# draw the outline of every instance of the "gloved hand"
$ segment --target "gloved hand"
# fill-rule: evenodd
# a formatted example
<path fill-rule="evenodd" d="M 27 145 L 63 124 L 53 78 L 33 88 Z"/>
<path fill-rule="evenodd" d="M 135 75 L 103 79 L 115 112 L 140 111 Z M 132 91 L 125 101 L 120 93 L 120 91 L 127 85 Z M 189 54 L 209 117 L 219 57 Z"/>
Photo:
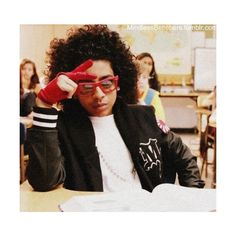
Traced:
<path fill-rule="evenodd" d="M 38 95 L 38 98 L 44 102 L 44 103 L 52 105 L 62 100 L 67 98 L 71 98 L 77 88 L 77 84 L 76 82 L 82 79 L 87 79 L 92 80 L 96 78 L 96 75 L 90 74 L 86 72 L 85 71 L 93 65 L 93 61 L 89 59 L 82 64 L 75 68 L 73 71 L 69 72 L 61 72 L 57 74 L 56 78 L 51 81 L 44 89 L 41 89 Z"/>

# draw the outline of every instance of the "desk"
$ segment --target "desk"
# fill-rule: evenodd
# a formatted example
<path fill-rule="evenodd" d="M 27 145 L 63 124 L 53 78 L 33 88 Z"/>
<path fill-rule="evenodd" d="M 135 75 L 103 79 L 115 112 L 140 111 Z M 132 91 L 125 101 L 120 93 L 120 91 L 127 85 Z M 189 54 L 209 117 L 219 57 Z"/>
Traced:
<path fill-rule="evenodd" d="M 133 195 L 128 192 L 125 201 L 125 207 L 127 207 L 126 203 L 128 202 L 128 209 L 131 205 L 135 211 L 135 206 L 139 206 L 138 211 L 142 209 L 141 211 L 186 211 L 211 211 L 216 209 L 216 203 L 215 190 L 211 189 L 205 189 L 187 188 L 174 185 L 163 184 L 162 187 L 157 187 L 160 195 L 156 195 L 157 200 L 151 201 L 147 197 L 146 192 L 141 198 L 140 191 L 136 202 Z M 58 204 L 70 199 L 71 197 L 81 195 L 79 196 L 86 195 L 96 194 L 99 192 L 86 192 L 67 190 L 61 187 L 61 186 L 54 190 L 47 192 L 39 192 L 33 191 L 28 182 L 26 180 L 20 187 L 20 211 L 31 212 L 54 212 L 59 211 Z M 122 204 L 122 200 L 117 207 L 120 208 Z M 143 204 L 143 200 L 148 202 L 148 204 Z M 170 196 L 172 197 L 163 197 L 164 195 Z M 99 199 L 103 201 L 104 201 L 104 197 Z M 106 199 L 109 199 L 111 195 L 108 198 L 108 194 Z M 88 205 L 87 208 L 92 207 Z M 124 196 L 123 192 L 121 196 Z M 120 196 L 119 194 L 115 196 Z M 140 198 L 142 200 L 140 203 Z M 109 205 L 107 206 L 109 210 Z"/>
<path fill-rule="evenodd" d="M 170 92 L 161 92 L 160 95 L 160 97 L 170 97 L 177 98 L 175 97 L 184 98 L 190 98 L 194 100 L 195 101 L 197 101 L 197 99 L 200 94 L 198 93 L 192 92 L 194 93 L 180 93 L 182 94 L 173 92 L 172 93 Z"/>
<path fill-rule="evenodd" d="M 165 112 L 166 118 L 166 122 L 169 127 L 173 129 L 191 129 L 196 130 L 197 126 L 197 114 L 196 116 L 197 103 L 198 93 L 187 93 L 167 92 L 162 92 L 161 91 L 160 96 Z"/>
<path fill-rule="evenodd" d="M 59 211 L 58 204 L 63 202 L 69 199 L 73 196 L 80 195 L 92 194 L 93 193 L 69 190 L 65 189 L 61 186 L 54 190 L 46 192 L 39 192 L 33 191 L 32 187 L 29 185 L 28 181 L 25 181 L 24 183 L 20 185 L 20 211 L 27 212 L 54 212 Z"/>

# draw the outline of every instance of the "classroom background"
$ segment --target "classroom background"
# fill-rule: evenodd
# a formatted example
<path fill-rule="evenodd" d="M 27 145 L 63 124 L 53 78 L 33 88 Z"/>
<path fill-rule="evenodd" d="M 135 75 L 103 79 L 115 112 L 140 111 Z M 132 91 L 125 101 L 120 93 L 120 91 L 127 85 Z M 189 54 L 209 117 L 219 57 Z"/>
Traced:
<path fill-rule="evenodd" d="M 108 25 L 110 29 L 117 31 L 130 47 L 132 52 L 137 55 L 143 52 L 148 52 L 153 56 L 157 73 L 161 86 L 160 96 L 166 116 L 166 124 L 175 132 L 179 134 L 197 157 L 202 177 L 206 182 L 206 188 L 216 188 L 216 83 L 216 25 L 126 25 Z M 80 25 L 41 25 L 20 25 L 20 60 L 27 58 L 35 62 L 40 81 L 42 84 L 44 77 L 43 73 L 47 66 L 46 53 L 49 47 L 50 41 L 55 37 L 64 38 L 69 30 Z M 27 155 L 23 155 L 23 162 L 21 167 L 24 169 L 27 164 L 28 159 Z"/>

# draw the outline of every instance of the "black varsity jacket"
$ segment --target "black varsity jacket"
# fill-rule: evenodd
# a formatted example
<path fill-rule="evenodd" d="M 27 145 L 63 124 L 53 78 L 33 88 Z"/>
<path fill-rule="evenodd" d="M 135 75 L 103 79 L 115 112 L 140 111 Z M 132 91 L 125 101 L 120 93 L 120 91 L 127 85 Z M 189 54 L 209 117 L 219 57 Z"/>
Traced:
<path fill-rule="evenodd" d="M 29 145 L 29 162 L 27 170 L 27 174 L 29 182 L 36 191 L 48 191 L 63 183 L 65 188 L 73 190 L 88 191 L 103 191 L 102 177 L 98 151 L 95 145 L 95 136 L 92 125 L 85 111 L 80 105 L 78 100 L 71 99 L 65 101 L 63 110 L 59 112 L 55 108 L 50 109 L 34 107 L 34 125 L 28 132 L 27 137 Z M 162 129 L 158 126 L 152 107 L 137 105 L 127 105 L 118 98 L 113 108 L 114 118 L 118 129 L 131 155 L 132 159 L 143 189 L 150 191 L 156 186 L 161 183 L 174 183 L 177 173 L 180 185 L 192 187 L 203 187 L 205 183 L 201 180 L 197 165 L 196 158 L 182 141 L 180 137 L 168 130 Z"/>

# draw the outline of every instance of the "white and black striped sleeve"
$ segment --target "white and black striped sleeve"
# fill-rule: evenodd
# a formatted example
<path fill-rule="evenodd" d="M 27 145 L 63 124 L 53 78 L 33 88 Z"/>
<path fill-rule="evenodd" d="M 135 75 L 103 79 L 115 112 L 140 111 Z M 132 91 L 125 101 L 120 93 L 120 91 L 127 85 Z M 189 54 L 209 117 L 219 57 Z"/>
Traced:
<path fill-rule="evenodd" d="M 34 107 L 33 110 L 33 125 L 34 127 L 38 127 L 50 129 L 56 128 L 58 116 L 58 111 L 54 108 L 48 108 Z"/>

